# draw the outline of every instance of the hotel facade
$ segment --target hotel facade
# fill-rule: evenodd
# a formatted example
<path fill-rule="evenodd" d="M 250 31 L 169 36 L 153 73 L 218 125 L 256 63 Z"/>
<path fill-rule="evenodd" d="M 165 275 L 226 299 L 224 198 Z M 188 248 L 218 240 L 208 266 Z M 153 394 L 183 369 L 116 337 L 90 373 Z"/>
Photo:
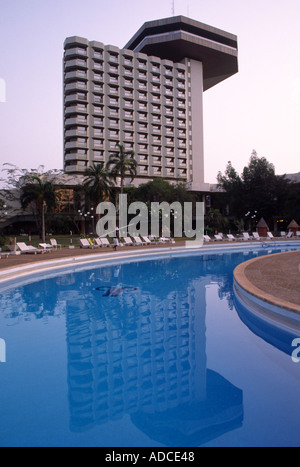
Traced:
<path fill-rule="evenodd" d="M 107 162 L 109 155 L 116 151 L 118 143 L 123 144 L 127 151 L 133 151 L 138 164 L 138 172 L 133 184 L 138 185 L 159 177 L 174 183 L 185 182 L 191 191 L 205 192 L 210 190 L 204 179 L 203 124 L 203 92 L 237 72 L 237 38 L 233 35 L 184 17 L 180 16 L 146 23 L 126 45 L 124 49 L 75 36 L 67 38 L 64 44 L 64 167 L 66 174 L 83 174 L 86 168 L 94 163 Z"/>

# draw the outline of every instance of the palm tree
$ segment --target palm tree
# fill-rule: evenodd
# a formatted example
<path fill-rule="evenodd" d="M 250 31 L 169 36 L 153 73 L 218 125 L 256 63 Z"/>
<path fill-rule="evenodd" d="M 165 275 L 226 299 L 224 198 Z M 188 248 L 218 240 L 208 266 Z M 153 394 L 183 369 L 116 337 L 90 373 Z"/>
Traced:
<path fill-rule="evenodd" d="M 137 174 L 137 166 L 138 166 L 137 162 L 134 158 L 134 151 L 126 151 L 124 145 L 120 144 L 117 144 L 118 149 L 115 153 L 111 154 L 107 163 L 107 169 L 112 167 L 111 172 L 115 180 L 119 176 L 121 180 L 121 194 L 123 194 L 124 188 L 124 182 L 126 177 L 130 177 L 132 183 Z"/>
<path fill-rule="evenodd" d="M 54 186 L 51 182 L 47 181 L 44 182 L 39 176 L 36 175 L 29 178 L 29 179 L 21 189 L 21 193 L 20 200 L 22 208 L 25 209 L 30 205 L 33 205 L 34 214 L 36 217 L 37 225 L 41 232 L 41 237 L 44 244 L 45 242 L 45 211 L 46 207 L 49 209 L 56 207 L 56 196 Z"/>
<path fill-rule="evenodd" d="M 98 205 L 104 197 L 108 197 L 114 185 L 112 181 L 113 176 L 109 171 L 107 167 L 105 167 L 103 162 L 92 165 L 85 170 L 85 178 L 82 184 L 89 194 L 91 199 Z"/>

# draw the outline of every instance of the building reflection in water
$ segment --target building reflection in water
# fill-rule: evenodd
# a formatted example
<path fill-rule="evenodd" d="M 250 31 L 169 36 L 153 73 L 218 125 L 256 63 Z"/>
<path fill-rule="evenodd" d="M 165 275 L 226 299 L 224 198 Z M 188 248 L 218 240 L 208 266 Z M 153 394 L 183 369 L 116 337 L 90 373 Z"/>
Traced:
<path fill-rule="evenodd" d="M 84 431 L 96 425 L 100 425 L 113 420 L 121 420 L 125 414 L 130 415 L 133 424 L 152 439 L 168 446 L 193 446 L 200 445 L 225 433 L 241 426 L 243 418 L 242 392 L 219 374 L 207 368 L 206 347 L 206 288 L 211 279 L 208 274 L 199 275 L 190 280 L 181 275 L 178 269 L 173 273 L 160 272 L 160 263 L 148 262 L 146 275 L 143 264 L 137 265 L 133 275 L 124 267 L 108 268 L 91 273 L 84 273 L 85 278 L 77 288 L 69 287 L 63 292 L 66 306 L 69 400 L 72 431 Z M 142 275 L 147 277 L 147 281 L 142 280 Z"/>

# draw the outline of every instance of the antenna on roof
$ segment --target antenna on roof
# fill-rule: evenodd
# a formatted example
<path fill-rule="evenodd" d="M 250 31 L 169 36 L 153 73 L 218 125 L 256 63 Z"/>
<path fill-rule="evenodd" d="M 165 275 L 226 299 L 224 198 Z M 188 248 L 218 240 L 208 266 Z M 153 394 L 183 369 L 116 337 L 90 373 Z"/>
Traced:
<path fill-rule="evenodd" d="M 175 16 L 175 0 L 172 0 L 172 16 Z"/>
<path fill-rule="evenodd" d="M 190 11 L 188 10 L 190 10 L 189 5 L 189 0 L 187 0 L 187 17 L 191 16 L 190 15 Z"/>

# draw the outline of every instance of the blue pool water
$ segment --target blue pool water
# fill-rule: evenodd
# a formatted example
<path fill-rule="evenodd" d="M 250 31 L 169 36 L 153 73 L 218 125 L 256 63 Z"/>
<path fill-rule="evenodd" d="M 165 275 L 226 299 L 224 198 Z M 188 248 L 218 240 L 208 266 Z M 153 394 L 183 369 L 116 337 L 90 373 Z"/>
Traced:
<path fill-rule="evenodd" d="M 0 446 L 80 446 L 131 447 L 256 446 L 300 446 L 300 363 L 294 363 L 291 358 L 293 338 L 298 336 L 277 330 L 256 319 L 234 299 L 232 272 L 237 265 L 255 256 L 269 254 L 269 250 L 259 248 L 253 252 L 198 255 L 160 259 L 94 268 L 79 272 L 61 273 L 54 277 L 0 291 L 0 338 L 6 342 L 6 363 L 0 363 Z"/>

